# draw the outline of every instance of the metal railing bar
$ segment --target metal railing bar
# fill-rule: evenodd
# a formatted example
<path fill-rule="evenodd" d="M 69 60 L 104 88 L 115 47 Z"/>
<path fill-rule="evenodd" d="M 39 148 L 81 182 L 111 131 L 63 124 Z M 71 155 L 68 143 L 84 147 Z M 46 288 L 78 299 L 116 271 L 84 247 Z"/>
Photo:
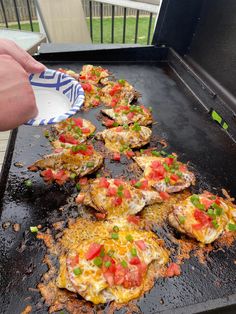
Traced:
<path fill-rule="evenodd" d="M 100 3 L 100 25 L 101 39 L 101 43 L 103 43 L 103 3 Z"/>
<path fill-rule="evenodd" d="M 138 31 L 139 17 L 139 11 L 138 9 L 136 15 L 136 19 L 135 34 L 135 39 L 134 43 L 136 44 L 137 43 L 138 35 Z"/>
<path fill-rule="evenodd" d="M 5 23 L 7 29 L 8 27 L 8 21 L 7 20 L 5 8 L 2 0 L 0 0 L 3 14 L 4 19 Z"/>
<path fill-rule="evenodd" d="M 128 8 L 135 9 L 142 11 L 151 12 L 157 14 L 159 11 L 160 7 L 159 3 L 158 5 L 149 4 L 140 2 L 136 2 L 129 0 L 93 0 L 96 2 L 109 4 Z"/>
<path fill-rule="evenodd" d="M 92 19 L 93 21 L 92 10 L 92 1 L 89 1 L 89 10 L 90 24 L 90 36 L 93 43 L 93 23 Z"/>
<path fill-rule="evenodd" d="M 112 5 L 112 17 L 111 32 L 111 43 L 114 43 L 114 25 L 115 11 L 115 7 L 116 6 Z"/>
<path fill-rule="evenodd" d="M 125 6 L 124 10 L 123 25 L 123 43 L 125 43 L 126 33 L 126 21 L 127 13 L 127 9 Z"/>
<path fill-rule="evenodd" d="M 149 24 L 148 28 L 148 32 L 147 45 L 151 44 L 150 43 L 150 39 L 151 29 L 152 23 L 153 13 L 150 13 Z"/>
<path fill-rule="evenodd" d="M 31 12 L 30 7 L 29 0 L 26 0 L 27 4 L 27 8 L 29 16 L 30 25 L 32 33 L 34 31 L 33 26 Z"/>
<path fill-rule="evenodd" d="M 15 11 L 16 16 L 19 30 L 21 30 L 21 27 L 19 14 L 16 2 L 16 0 L 13 0 Z"/>

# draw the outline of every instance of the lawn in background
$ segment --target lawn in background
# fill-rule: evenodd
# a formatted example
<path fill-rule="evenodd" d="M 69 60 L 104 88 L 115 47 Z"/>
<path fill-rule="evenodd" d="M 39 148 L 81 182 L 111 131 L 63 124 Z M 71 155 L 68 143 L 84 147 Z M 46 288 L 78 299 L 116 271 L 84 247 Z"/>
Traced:
<path fill-rule="evenodd" d="M 137 42 L 140 44 L 147 44 L 147 40 L 149 21 L 149 17 L 145 17 L 141 16 L 139 19 L 138 40 Z M 126 24 L 126 43 L 134 43 L 135 33 L 136 17 L 127 17 Z M 114 26 L 114 43 L 123 43 L 123 17 L 115 17 Z M 103 18 L 103 43 L 111 43 L 111 18 Z M 100 43 L 101 38 L 100 31 L 100 18 L 93 18 L 93 43 Z M 31 31 L 30 24 L 28 23 L 22 22 L 21 27 L 22 30 Z M 38 22 L 33 22 L 33 27 L 35 32 L 39 32 L 39 26 Z M 18 29 L 18 24 L 10 24 L 8 28 L 14 29 Z M 154 28 L 155 18 L 153 18 L 152 22 L 151 35 L 151 39 L 153 32 Z M 87 18 L 88 30 L 89 28 L 90 22 Z M 0 28 L 3 27 L 5 26 L 0 26 Z"/>

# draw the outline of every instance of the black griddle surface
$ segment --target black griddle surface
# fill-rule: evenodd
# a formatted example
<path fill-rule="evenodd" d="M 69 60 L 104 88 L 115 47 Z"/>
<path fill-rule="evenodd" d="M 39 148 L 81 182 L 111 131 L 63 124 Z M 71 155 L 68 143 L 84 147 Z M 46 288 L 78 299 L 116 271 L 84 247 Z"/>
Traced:
<path fill-rule="evenodd" d="M 43 128 L 37 127 L 22 126 L 18 130 L 15 146 L 12 160 L 7 180 L 6 189 L 2 202 L 1 221 L 0 226 L 1 308 L 0 312 L 12 314 L 20 313 L 28 303 L 33 305 L 33 313 L 47 313 L 47 307 L 39 308 L 40 294 L 35 291 L 29 291 L 28 288 L 35 288 L 42 275 L 47 269 L 42 260 L 46 251 L 41 241 L 28 231 L 30 226 L 41 224 L 45 226 L 50 226 L 49 222 L 53 222 L 64 219 L 69 216 L 76 216 L 76 210 L 72 210 L 70 214 L 57 210 L 64 205 L 68 196 L 75 191 L 70 187 L 45 186 L 38 173 L 31 173 L 27 171 L 27 165 L 31 164 L 45 154 L 51 151 L 49 143 L 43 136 Z M 232 196 L 236 196 L 236 146 L 227 133 L 211 120 L 210 116 L 194 97 L 171 69 L 166 62 L 145 64 L 122 64 L 118 63 L 104 64 L 118 78 L 126 78 L 142 95 L 141 102 L 146 106 L 152 106 L 154 118 L 158 123 L 152 126 L 153 134 L 166 139 L 169 144 L 167 152 L 175 152 L 179 154 L 179 159 L 185 162 L 190 161 L 197 174 L 198 181 L 194 191 L 201 191 L 206 188 L 216 193 L 223 187 L 230 191 Z M 236 293 L 235 276 L 236 266 L 234 262 L 236 250 L 235 245 L 230 248 L 210 253 L 206 265 L 201 265 L 194 257 L 184 263 L 181 276 L 168 279 L 158 279 L 153 289 L 138 301 L 141 311 L 146 314 L 164 311 L 171 312 L 177 308 L 183 308 L 182 313 L 186 313 L 183 307 L 220 298 Z M 90 120 L 97 126 L 97 130 L 103 129 L 100 122 L 95 117 L 101 108 L 96 108 L 87 113 L 82 113 L 81 116 Z M 79 72 L 82 65 L 77 63 L 55 64 L 46 63 L 47 67 L 51 68 L 66 67 Z M 2 224 L 9 222 L 22 224 L 20 232 L 14 232 L 11 227 L 4 229 Z M 116 175 L 125 167 L 107 163 L 106 164 Z M 23 180 L 30 178 L 33 182 L 33 188 L 30 192 L 24 187 Z M 25 167 L 19 168 L 13 164 L 17 162 L 23 162 Z M 26 241 L 26 249 L 21 245 Z M 124 309 L 119 313 L 125 313 Z"/>

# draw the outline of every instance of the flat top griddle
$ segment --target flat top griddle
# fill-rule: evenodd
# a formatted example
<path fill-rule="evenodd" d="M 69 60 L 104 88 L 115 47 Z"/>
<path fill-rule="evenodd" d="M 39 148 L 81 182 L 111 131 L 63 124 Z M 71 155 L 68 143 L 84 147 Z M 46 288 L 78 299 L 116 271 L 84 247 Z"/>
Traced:
<path fill-rule="evenodd" d="M 46 186 L 38 173 L 29 173 L 25 167 L 51 151 L 50 145 L 43 135 L 43 129 L 26 126 L 22 126 L 14 133 L 10 144 L 3 174 L 1 180 L 1 187 L 4 192 L 1 204 L 0 243 L 0 258 L 1 276 L 0 280 L 1 304 L 1 313 L 15 314 L 21 312 L 27 304 L 33 305 L 33 313 L 47 313 L 47 306 L 40 307 L 40 293 L 28 288 L 36 288 L 42 275 L 47 269 L 42 260 L 46 251 L 42 242 L 36 239 L 34 235 L 29 232 L 29 227 L 40 224 L 47 226 L 56 221 L 77 216 L 76 208 L 71 208 L 70 212 L 62 212 L 57 209 L 66 203 L 66 199 L 76 190 L 70 186 L 58 187 L 54 185 Z M 142 103 L 153 108 L 154 120 L 158 122 L 152 126 L 153 134 L 157 137 L 166 139 L 169 145 L 167 152 L 177 152 L 180 160 L 185 162 L 189 161 L 197 176 L 197 184 L 193 191 L 200 191 L 207 189 L 213 192 L 220 192 L 222 186 L 231 192 L 231 196 L 236 196 L 236 169 L 235 165 L 236 155 L 236 145 L 230 136 L 212 120 L 210 115 L 166 60 L 161 62 L 110 62 L 101 64 L 115 74 L 116 78 L 126 78 L 142 95 Z M 183 264 L 181 276 L 168 279 L 158 279 L 153 289 L 137 302 L 142 312 L 148 314 L 161 312 L 172 313 L 196 313 L 209 309 L 215 309 L 236 302 L 235 258 L 236 248 L 234 244 L 228 249 L 216 250 L 209 255 L 206 265 L 201 265 L 194 256 Z M 78 72 L 86 62 L 54 62 L 53 57 L 50 62 L 44 63 L 50 68 L 56 69 L 60 67 L 69 68 Z M 104 128 L 96 118 L 99 108 L 79 114 L 85 118 L 91 120 L 99 130 Z M 115 176 L 124 171 L 126 165 L 122 158 L 120 165 L 106 161 L 106 165 Z M 14 232 L 11 226 L 6 229 L 2 226 L 7 222 L 22 224 L 20 232 Z M 30 178 L 33 182 L 33 188 L 30 192 L 24 185 L 23 180 Z M 163 237 L 171 230 L 167 226 L 165 231 L 159 230 Z M 18 162 L 23 162 L 24 168 L 16 167 Z M 120 313 L 126 313 L 124 308 Z"/>

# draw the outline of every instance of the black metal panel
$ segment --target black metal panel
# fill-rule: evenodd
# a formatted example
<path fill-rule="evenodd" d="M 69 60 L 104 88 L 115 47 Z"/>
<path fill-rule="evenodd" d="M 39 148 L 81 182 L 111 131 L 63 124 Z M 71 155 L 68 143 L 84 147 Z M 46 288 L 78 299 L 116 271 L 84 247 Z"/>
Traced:
<path fill-rule="evenodd" d="M 102 63 L 107 62 L 116 62 L 117 60 L 121 61 L 130 62 L 150 62 L 159 60 L 160 61 L 167 60 L 168 49 L 150 46 L 145 47 L 145 46 L 128 45 L 124 48 L 122 44 L 117 49 L 117 44 L 114 49 L 112 45 L 84 45 L 83 50 L 75 51 L 70 51 L 65 47 L 70 47 L 70 45 L 64 46 L 64 50 L 67 52 L 60 52 L 56 49 L 53 53 L 47 52 L 46 45 L 45 46 L 44 53 L 40 56 L 35 56 L 35 60 L 42 60 L 46 62 L 49 61 L 54 60 L 57 62 L 68 62 L 68 60 L 72 61 L 91 62 L 98 62 Z M 71 46 L 73 49 L 74 47 L 72 44 Z M 62 47 L 63 50 L 63 44 Z"/>
<path fill-rule="evenodd" d="M 205 0 L 202 10 L 200 22 L 199 22 L 196 33 L 193 40 L 190 51 L 190 56 L 212 76 L 218 81 L 236 97 L 236 86 L 235 82 L 236 74 L 236 0 Z"/>
<path fill-rule="evenodd" d="M 153 44 L 160 46 L 165 45 L 174 49 L 182 55 L 186 53 L 192 40 L 195 30 L 200 14 L 202 4 L 202 0 L 163 0 L 160 12 L 155 31 L 153 39 Z"/>

